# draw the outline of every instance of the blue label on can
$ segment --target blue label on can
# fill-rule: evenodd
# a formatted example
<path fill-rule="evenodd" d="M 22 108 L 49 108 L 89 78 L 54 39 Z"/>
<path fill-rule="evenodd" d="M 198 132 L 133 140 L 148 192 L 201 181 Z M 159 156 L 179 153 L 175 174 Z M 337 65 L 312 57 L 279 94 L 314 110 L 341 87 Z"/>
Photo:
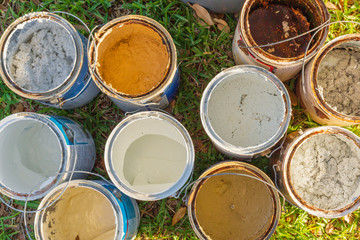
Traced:
<path fill-rule="evenodd" d="M 165 91 L 163 95 L 163 97 L 166 97 L 169 103 L 173 100 L 176 96 L 180 81 L 180 72 L 179 68 L 178 68 L 175 73 L 174 77 L 171 84 L 169 86 Z"/>

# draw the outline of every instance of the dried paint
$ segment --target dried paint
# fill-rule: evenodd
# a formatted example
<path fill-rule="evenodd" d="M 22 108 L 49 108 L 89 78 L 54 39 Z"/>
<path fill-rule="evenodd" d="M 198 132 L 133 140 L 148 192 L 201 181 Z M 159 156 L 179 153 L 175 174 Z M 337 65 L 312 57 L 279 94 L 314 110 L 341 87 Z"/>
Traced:
<path fill-rule="evenodd" d="M 65 239 L 70 240 L 112 240 L 115 238 L 116 224 L 114 211 L 109 200 L 107 200 L 105 196 L 95 190 L 84 187 L 76 187 L 74 188 L 68 188 L 57 202 L 51 207 L 46 210 L 43 224 L 44 226 L 44 239 L 55 240 L 61 240 Z"/>
<path fill-rule="evenodd" d="M 152 28 L 134 20 L 133 22 L 120 23 L 114 27 L 101 38 L 97 48 L 98 50 L 98 60 L 96 68 L 102 80 L 116 92 L 120 94 L 128 95 L 133 97 L 145 95 L 160 85 L 165 78 L 170 64 L 170 57 L 167 44 L 161 35 Z"/>
<path fill-rule="evenodd" d="M 216 240 L 235 239 L 258 239 L 266 233 L 271 226 L 272 221 L 274 214 L 273 200 L 269 190 L 263 183 L 251 178 L 240 176 L 229 175 L 227 176 L 214 176 L 205 181 L 200 188 L 195 201 L 195 214 L 201 229 L 206 234 L 208 239 Z M 244 171 L 222 171 L 218 173 L 225 173 L 230 172 L 250 175 Z"/>
<path fill-rule="evenodd" d="M 310 24 L 301 10 L 286 5 L 278 4 L 270 4 L 266 3 L 251 12 L 249 16 L 249 21 L 250 31 L 253 38 L 258 45 L 263 45 L 273 43 L 293 37 L 308 31 L 310 30 Z M 268 53 L 282 58 L 290 58 L 300 56 L 305 53 L 307 45 L 311 38 L 311 34 L 306 34 L 305 36 L 283 43 L 264 48 Z"/>

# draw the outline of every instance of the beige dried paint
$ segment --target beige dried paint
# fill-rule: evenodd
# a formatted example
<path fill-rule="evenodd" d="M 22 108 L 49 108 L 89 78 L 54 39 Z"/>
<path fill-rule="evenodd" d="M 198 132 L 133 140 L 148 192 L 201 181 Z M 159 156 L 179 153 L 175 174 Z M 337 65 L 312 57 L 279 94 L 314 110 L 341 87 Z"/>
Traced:
<path fill-rule="evenodd" d="M 251 178 L 232 175 L 227 176 L 216 176 L 208 179 L 201 187 L 195 201 L 195 211 L 196 217 L 202 229 L 206 234 L 209 239 L 216 240 L 239 239 L 259 239 L 270 227 L 274 213 L 273 200 L 267 187 L 261 182 Z M 230 172 L 244 174 L 249 174 L 243 171 L 224 171 L 220 173 Z"/>
<path fill-rule="evenodd" d="M 55 240 L 113 240 L 115 236 L 116 227 L 114 211 L 109 201 L 100 193 L 89 188 L 82 187 L 68 188 L 61 198 L 55 205 L 56 206 L 49 208 L 45 216 L 44 227 L 49 227 L 44 230 L 44 239 Z"/>

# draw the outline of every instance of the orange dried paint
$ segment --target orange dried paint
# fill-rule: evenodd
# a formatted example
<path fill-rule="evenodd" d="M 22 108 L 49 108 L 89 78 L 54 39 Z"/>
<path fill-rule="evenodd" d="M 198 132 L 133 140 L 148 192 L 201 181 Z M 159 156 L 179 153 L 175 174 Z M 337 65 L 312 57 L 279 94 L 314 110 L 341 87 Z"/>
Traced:
<path fill-rule="evenodd" d="M 98 60 L 96 66 L 97 71 L 103 81 L 117 93 L 133 97 L 141 96 L 148 93 L 158 87 L 164 79 L 168 71 L 170 64 L 170 55 L 168 51 L 168 47 L 161 35 L 153 29 L 139 22 L 132 21 L 132 22 L 121 23 L 109 30 L 100 40 L 98 47 Z"/>

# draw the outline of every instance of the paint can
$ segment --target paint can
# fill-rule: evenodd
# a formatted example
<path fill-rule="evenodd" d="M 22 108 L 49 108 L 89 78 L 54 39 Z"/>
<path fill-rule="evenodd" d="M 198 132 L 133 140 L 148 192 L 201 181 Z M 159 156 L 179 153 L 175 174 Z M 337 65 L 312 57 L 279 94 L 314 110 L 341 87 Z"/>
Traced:
<path fill-rule="evenodd" d="M 106 169 L 109 176 L 115 186 L 127 195 L 138 200 L 149 201 L 154 201 L 168 197 L 176 193 L 187 181 L 191 177 L 194 166 L 194 147 L 190 136 L 184 126 L 173 117 L 167 114 L 156 111 L 144 111 L 128 116 L 117 125 L 110 135 L 106 143 L 104 156 Z"/>
<path fill-rule="evenodd" d="M 271 149 L 285 136 L 291 117 L 291 106 L 289 94 L 281 81 L 273 74 L 260 67 L 247 65 L 233 67 L 225 70 L 216 76 L 211 81 L 206 88 L 201 99 L 200 111 L 201 121 L 205 131 L 217 149 L 225 155 L 242 159 L 249 159 L 261 155 L 265 155 L 271 152 Z"/>
<path fill-rule="evenodd" d="M 17 94 L 25 98 L 35 100 L 43 104 L 57 108 L 66 109 L 74 109 L 88 104 L 100 91 L 93 82 L 88 69 L 87 51 L 86 38 L 79 33 L 67 20 L 53 13 L 41 12 L 33 12 L 25 15 L 19 18 L 10 25 L 5 31 L 0 40 L 1 58 L 0 74 L 5 84 L 13 91 Z"/>
<path fill-rule="evenodd" d="M 140 215 L 138 206 L 135 200 L 122 193 L 112 185 L 104 181 L 73 180 L 69 182 L 69 186 L 60 198 L 56 200 L 68 183 L 64 183 L 51 191 L 40 203 L 39 210 L 56 201 L 53 205 L 36 213 L 34 224 L 36 239 L 42 240 L 49 239 L 82 239 L 105 240 L 128 240 L 135 239 L 138 230 L 140 219 Z"/>
<path fill-rule="evenodd" d="M 298 96 L 300 96 L 302 107 L 307 110 L 312 119 L 317 122 L 324 125 L 332 125 L 343 126 L 360 124 L 360 114 L 358 113 L 354 115 L 340 112 L 343 102 L 350 100 L 346 108 L 353 106 L 354 108 L 359 105 L 359 100 L 353 100 L 356 102 L 352 102 L 352 99 L 357 99 L 360 89 L 358 80 L 359 70 L 348 63 L 354 59 L 350 59 L 346 65 L 343 73 L 347 74 L 345 70 L 354 74 L 355 81 L 348 82 L 348 76 L 344 75 L 336 76 L 330 76 L 333 74 L 340 74 L 341 70 L 337 70 L 338 66 L 332 65 L 328 69 L 324 68 L 322 69 L 325 61 L 331 65 L 331 61 L 337 60 L 330 54 L 337 54 L 339 57 L 337 64 L 341 65 L 340 59 L 349 60 L 344 57 L 332 51 L 340 50 L 358 52 L 360 48 L 360 34 L 348 34 L 335 38 L 323 47 L 320 50 L 308 65 L 305 67 L 304 78 L 300 77 L 297 88 Z M 330 80 L 328 87 L 322 82 L 325 78 Z M 328 71 L 326 76 L 319 75 L 323 71 Z M 335 102 L 333 108 L 329 102 Z M 337 95 L 332 95 L 331 92 L 337 93 Z M 342 87 L 347 87 L 350 89 L 342 89 Z M 332 90 L 332 86 L 336 87 L 336 89 Z M 334 81 L 329 79 L 334 77 Z M 327 91 L 331 93 L 326 95 Z M 354 90 L 353 94 L 349 93 Z M 355 63 L 359 61 L 355 59 Z"/>
<path fill-rule="evenodd" d="M 213 12 L 222 13 L 236 13 L 240 11 L 245 1 L 246 0 L 181 0 L 185 3 L 199 4 L 200 5 L 208 9 Z"/>
<path fill-rule="evenodd" d="M 360 171 L 357 166 L 360 166 L 360 138 L 350 131 L 340 127 L 332 126 L 324 126 L 293 133 L 288 136 L 281 150 L 272 156 L 270 163 L 275 171 L 275 181 L 279 189 L 284 195 L 289 202 L 312 215 L 319 217 L 330 218 L 337 218 L 345 216 L 359 208 L 360 204 L 360 184 L 359 186 Z"/>
<path fill-rule="evenodd" d="M 261 180 L 273 185 L 272 181 L 266 174 L 256 167 L 246 163 L 235 161 L 225 161 L 212 166 L 201 175 L 199 179 L 209 177 L 198 182 L 194 185 L 191 191 L 188 202 L 188 214 L 192 227 L 200 240 L 214 239 L 250 239 L 269 239 L 276 229 L 281 213 L 281 207 L 279 194 L 272 188 L 258 180 Z M 214 176 L 210 177 L 208 176 L 224 173 L 235 173 L 248 175 L 257 179 L 255 179 L 244 176 L 230 175 Z"/>
<path fill-rule="evenodd" d="M 47 194 L 52 188 L 69 179 L 71 174 L 66 171 L 77 170 L 91 171 L 95 161 L 95 145 L 91 135 L 75 122 L 67 118 L 58 116 L 50 116 L 41 114 L 24 112 L 26 113 L 17 113 L 9 116 L 0 121 L 0 192 L 9 197 L 18 200 L 32 200 L 41 198 Z M 75 173 L 72 178 L 85 178 L 87 174 Z"/>
<path fill-rule="evenodd" d="M 175 98 L 179 84 L 180 78 L 180 74 L 177 64 L 177 55 L 176 48 L 171 36 L 163 26 L 154 20 L 145 16 L 131 15 L 127 15 L 113 20 L 101 27 L 95 34 L 94 39 L 91 43 L 88 54 L 90 70 L 91 70 L 96 84 L 122 111 L 130 112 L 142 109 L 154 109 L 165 108 Z M 117 51 L 126 55 L 114 54 L 110 51 Z"/>
<path fill-rule="evenodd" d="M 247 0 L 242 9 L 238 24 L 236 29 L 232 47 L 234 59 L 237 64 L 250 64 L 262 67 L 270 71 L 280 78 L 283 82 L 295 77 L 300 72 L 304 57 L 304 54 L 297 50 L 300 54 L 292 55 L 280 55 L 275 52 L 276 45 L 264 48 L 256 48 L 256 46 L 264 45 L 280 41 L 297 35 L 291 34 L 291 23 L 285 22 L 278 23 L 278 19 L 272 23 L 276 24 L 280 24 L 280 28 L 284 30 L 285 33 L 282 39 L 276 39 L 281 35 L 277 34 L 272 35 L 265 33 L 270 36 L 260 36 L 264 33 L 264 29 L 271 31 L 270 26 L 271 20 L 267 19 L 259 20 L 258 25 L 259 29 L 254 29 L 251 32 L 250 18 L 254 11 L 273 4 L 277 4 L 282 6 L 286 6 L 294 12 L 293 16 L 299 16 L 300 11 L 302 17 L 298 20 L 293 21 L 295 25 L 305 17 L 310 25 L 300 23 L 300 27 L 306 25 L 311 29 L 318 27 L 331 19 L 323 0 L 303 0 L 287 1 L 283 0 L 279 1 Z M 308 52 L 306 61 L 309 61 L 324 44 L 330 27 L 326 26 L 316 36 Z M 289 45 L 289 53 L 295 53 L 290 48 L 296 46 L 297 42 L 282 43 Z M 258 43 L 262 38 L 265 43 L 258 44 L 254 39 L 259 34 Z M 309 39 L 303 39 L 304 44 L 308 44 Z M 280 13 L 284 10 L 276 10 L 276 14 Z M 257 26 L 253 21 L 253 27 Z M 260 18 L 254 17 L 255 21 Z M 287 12 L 284 17 L 286 21 Z M 300 32 L 306 32 L 309 30 L 304 30 Z M 304 50 L 303 45 L 300 49 Z M 284 45 L 278 45 L 281 47 Z"/>

